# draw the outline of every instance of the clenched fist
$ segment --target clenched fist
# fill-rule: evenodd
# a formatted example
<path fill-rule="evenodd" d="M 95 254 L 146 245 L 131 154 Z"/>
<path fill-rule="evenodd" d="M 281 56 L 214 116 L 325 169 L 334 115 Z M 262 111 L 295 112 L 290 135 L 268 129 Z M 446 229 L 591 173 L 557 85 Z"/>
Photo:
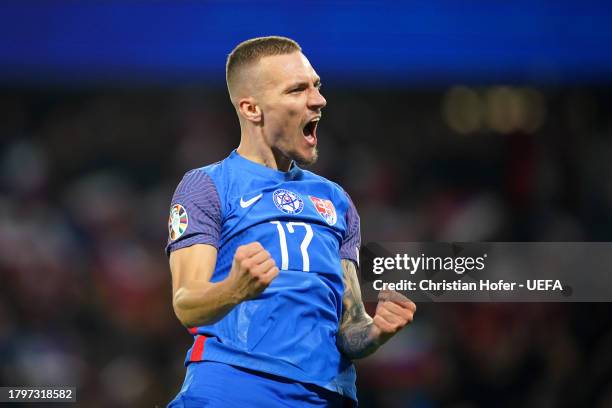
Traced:
<path fill-rule="evenodd" d="M 272 281 L 278 275 L 279 270 L 269 252 L 265 250 L 259 242 L 254 242 L 237 248 L 235 253 L 231 270 L 227 279 L 234 293 L 238 297 L 240 301 L 255 298 L 268 287 Z"/>
<path fill-rule="evenodd" d="M 373 320 L 373 325 L 374 335 L 381 343 L 385 342 L 400 330 L 412 322 L 414 314 L 416 310 L 416 305 L 406 297 L 397 292 L 388 290 L 384 290 L 379 292 L 377 308 Z"/>

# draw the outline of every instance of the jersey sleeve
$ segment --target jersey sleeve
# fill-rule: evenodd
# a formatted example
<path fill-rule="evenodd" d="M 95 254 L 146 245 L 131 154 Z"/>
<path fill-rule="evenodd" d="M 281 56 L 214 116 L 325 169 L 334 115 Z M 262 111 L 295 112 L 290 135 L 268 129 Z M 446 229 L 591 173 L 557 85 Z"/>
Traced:
<path fill-rule="evenodd" d="M 356 209 L 350 197 L 345 192 L 349 205 L 345 216 L 346 218 L 346 233 L 340 248 L 340 255 L 341 259 L 348 259 L 353 261 L 357 265 L 359 265 L 359 252 L 361 244 L 360 223 L 360 219 Z"/>
<path fill-rule="evenodd" d="M 169 236 L 165 250 L 168 257 L 172 251 L 197 244 L 209 244 L 218 249 L 222 219 L 220 198 L 214 182 L 208 174 L 201 170 L 193 170 L 185 174 L 176 190 L 171 203 L 168 224 Z"/>

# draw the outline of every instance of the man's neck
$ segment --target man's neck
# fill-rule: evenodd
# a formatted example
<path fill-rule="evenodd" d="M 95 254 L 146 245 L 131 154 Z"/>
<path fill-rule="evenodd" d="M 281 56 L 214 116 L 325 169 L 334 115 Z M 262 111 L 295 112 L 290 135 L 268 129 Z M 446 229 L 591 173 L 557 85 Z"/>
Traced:
<path fill-rule="evenodd" d="M 242 135 L 240 144 L 237 149 L 238 154 L 247 159 L 254 162 L 265 166 L 272 169 L 286 172 L 291 168 L 292 161 L 277 150 L 271 148 L 261 141 L 262 142 L 254 142 L 252 137 L 246 137 Z"/>

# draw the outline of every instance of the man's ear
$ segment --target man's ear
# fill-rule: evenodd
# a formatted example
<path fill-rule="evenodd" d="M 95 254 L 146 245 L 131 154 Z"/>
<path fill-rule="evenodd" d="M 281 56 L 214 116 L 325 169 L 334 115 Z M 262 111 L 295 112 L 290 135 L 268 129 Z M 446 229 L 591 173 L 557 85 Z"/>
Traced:
<path fill-rule="evenodd" d="M 253 97 L 249 97 L 240 99 L 238 103 L 238 110 L 240 115 L 247 120 L 255 123 L 259 123 L 262 118 L 262 113 L 260 108 Z"/>

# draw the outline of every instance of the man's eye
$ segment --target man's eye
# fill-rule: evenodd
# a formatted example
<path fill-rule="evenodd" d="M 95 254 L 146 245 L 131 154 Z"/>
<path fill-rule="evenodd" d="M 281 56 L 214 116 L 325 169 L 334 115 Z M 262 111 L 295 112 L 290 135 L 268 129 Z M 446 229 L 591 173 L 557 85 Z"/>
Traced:
<path fill-rule="evenodd" d="M 304 88 L 295 88 L 291 90 L 290 93 L 298 93 L 304 90 L 302 89 Z"/>

